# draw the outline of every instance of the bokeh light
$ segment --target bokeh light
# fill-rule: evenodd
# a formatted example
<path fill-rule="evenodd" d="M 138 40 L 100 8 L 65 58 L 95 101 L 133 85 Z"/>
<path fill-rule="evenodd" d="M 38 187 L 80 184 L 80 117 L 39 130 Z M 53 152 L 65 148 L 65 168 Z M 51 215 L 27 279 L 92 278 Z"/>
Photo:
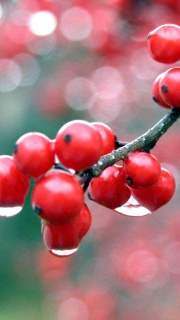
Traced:
<path fill-rule="evenodd" d="M 69 40 L 74 41 L 81 41 L 87 38 L 90 34 L 92 30 L 93 26 L 93 24 L 91 16 L 88 11 L 80 7 L 74 7 L 67 9 L 62 15 L 60 19 L 60 25 L 61 31 L 65 37 Z"/>
<path fill-rule="evenodd" d="M 31 56 L 32 55 L 21 53 L 23 54 L 16 55 L 14 59 L 18 64 L 20 68 L 21 72 L 21 79 L 20 86 L 28 86 L 34 84 L 38 79 L 40 75 L 40 67 L 38 62 L 35 57 Z"/>
<path fill-rule="evenodd" d="M 3 92 L 8 92 L 13 90 L 17 88 L 20 83 L 22 76 L 21 70 L 19 66 L 14 60 L 6 59 L 0 59 L 0 91 Z"/>
<path fill-rule="evenodd" d="M 90 102 L 92 98 L 92 97 L 96 92 L 96 87 L 93 81 L 84 77 L 78 77 L 69 81 L 65 90 L 65 99 L 69 106 L 74 109 L 80 111 L 85 110 L 91 107 L 91 103 Z"/>
<path fill-rule="evenodd" d="M 42 11 L 34 13 L 29 17 L 28 25 L 31 32 L 38 36 L 46 36 L 54 32 L 55 29 L 57 25 L 56 17 L 53 14 L 53 13 L 46 11 Z"/>

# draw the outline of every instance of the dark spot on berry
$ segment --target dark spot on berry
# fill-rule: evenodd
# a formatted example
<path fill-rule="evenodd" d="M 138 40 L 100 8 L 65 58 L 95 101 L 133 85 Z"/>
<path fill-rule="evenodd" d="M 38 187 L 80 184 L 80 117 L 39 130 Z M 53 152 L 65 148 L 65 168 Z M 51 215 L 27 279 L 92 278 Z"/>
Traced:
<path fill-rule="evenodd" d="M 64 138 L 64 142 L 67 143 L 68 143 L 72 140 L 72 136 L 70 134 L 66 134 Z"/>
<path fill-rule="evenodd" d="M 155 101 L 153 102 L 159 103 L 159 101 L 154 95 L 152 99 Z"/>
<path fill-rule="evenodd" d="M 163 93 L 167 93 L 168 91 L 168 86 L 167 85 L 163 85 L 161 86 L 161 90 Z"/>
<path fill-rule="evenodd" d="M 41 207 L 37 205 L 38 206 L 35 206 L 34 210 L 37 215 L 41 215 L 42 211 Z"/>
<path fill-rule="evenodd" d="M 126 180 L 128 185 L 133 185 L 134 183 L 132 178 L 128 177 L 127 178 Z"/>
<path fill-rule="evenodd" d="M 13 153 L 16 153 L 18 150 L 18 144 L 15 144 L 13 149 Z"/>

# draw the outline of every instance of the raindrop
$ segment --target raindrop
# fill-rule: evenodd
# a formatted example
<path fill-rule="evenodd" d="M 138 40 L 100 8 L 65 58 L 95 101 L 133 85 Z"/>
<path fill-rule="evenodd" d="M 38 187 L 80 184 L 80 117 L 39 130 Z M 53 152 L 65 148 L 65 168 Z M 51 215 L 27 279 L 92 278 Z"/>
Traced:
<path fill-rule="evenodd" d="M 22 206 L 16 206 L 14 207 L 0 207 L 0 217 L 4 217 L 6 218 L 11 217 L 16 215 L 22 210 Z"/>
<path fill-rule="evenodd" d="M 143 216 L 147 215 L 151 213 L 148 209 L 142 206 L 131 196 L 129 200 L 122 206 L 115 209 L 114 210 L 119 213 L 124 215 L 134 217 Z"/>
<path fill-rule="evenodd" d="M 54 255 L 60 257 L 67 257 L 75 253 L 78 249 L 78 246 L 77 248 L 71 249 L 62 250 L 56 249 L 48 250 Z"/>

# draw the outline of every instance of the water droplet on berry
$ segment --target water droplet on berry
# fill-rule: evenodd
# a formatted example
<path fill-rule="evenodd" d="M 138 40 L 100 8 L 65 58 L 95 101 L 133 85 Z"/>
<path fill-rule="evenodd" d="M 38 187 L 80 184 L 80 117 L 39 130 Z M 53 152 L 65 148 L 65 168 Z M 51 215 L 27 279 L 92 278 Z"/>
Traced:
<path fill-rule="evenodd" d="M 56 256 L 61 257 L 67 257 L 75 253 L 78 249 L 78 246 L 77 248 L 64 250 L 55 249 L 49 250 L 50 252 L 51 253 Z"/>
<path fill-rule="evenodd" d="M 142 206 L 131 196 L 129 200 L 122 206 L 115 209 L 114 210 L 119 213 L 125 215 L 133 217 L 144 216 L 151 213 L 148 209 Z"/>
<path fill-rule="evenodd" d="M 4 217 L 6 218 L 14 216 L 20 212 L 22 210 L 22 206 L 16 206 L 14 207 L 0 207 L 0 217 Z"/>

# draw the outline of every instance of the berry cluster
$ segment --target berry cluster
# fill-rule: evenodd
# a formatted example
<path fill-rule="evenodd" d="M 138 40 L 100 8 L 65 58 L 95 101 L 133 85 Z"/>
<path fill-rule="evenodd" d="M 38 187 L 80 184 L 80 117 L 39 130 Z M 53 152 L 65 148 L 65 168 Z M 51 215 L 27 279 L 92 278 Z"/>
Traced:
<path fill-rule="evenodd" d="M 173 196 L 175 189 L 175 181 L 173 175 L 167 170 L 161 167 L 160 163 L 150 152 L 155 143 L 146 144 L 145 148 L 128 149 L 125 155 L 111 164 L 104 165 L 102 172 L 94 174 L 92 169 L 94 165 L 103 164 L 104 158 L 111 154 L 115 160 L 114 149 L 121 149 L 126 143 L 118 141 L 112 129 L 106 124 L 99 122 L 91 122 L 80 120 L 73 120 L 62 126 L 57 133 L 55 139 L 51 140 L 46 135 L 36 132 L 27 133 L 20 137 L 16 142 L 12 156 L 0 155 L 0 216 L 11 217 L 21 211 L 30 187 L 30 179 L 34 180 L 34 187 L 32 191 L 32 207 L 42 222 L 42 236 L 47 249 L 56 256 L 68 256 L 77 251 L 79 245 L 91 226 L 91 214 L 85 200 L 85 195 L 86 190 L 90 200 L 126 215 L 144 215 L 156 210 L 168 202 Z M 150 33 L 148 37 L 148 44 L 149 52 L 156 61 L 164 63 L 172 63 L 180 59 L 180 32 L 180 28 L 175 25 L 163 25 Z M 155 101 L 165 108 L 180 109 L 180 99 L 179 89 L 180 81 L 180 67 L 174 67 L 158 76 L 153 85 L 153 96 Z M 144 213 L 136 214 L 130 214 L 129 209 L 133 207 L 144 208 Z M 122 164 L 117 164 L 118 160 L 122 160 Z M 163 132 L 162 127 L 158 130 Z M 128 209 L 126 214 L 124 208 Z"/>
<path fill-rule="evenodd" d="M 47 249 L 53 254 L 59 256 L 68 256 L 77 251 L 82 239 L 88 231 L 91 225 L 91 214 L 84 199 L 84 194 L 87 189 L 90 199 L 113 210 L 121 208 L 132 196 L 140 204 L 152 212 L 169 201 L 174 192 L 175 182 L 171 173 L 161 167 L 157 159 L 149 153 L 141 150 L 130 152 L 123 160 L 122 166 L 116 164 L 105 169 L 99 177 L 92 177 L 91 168 L 102 156 L 112 152 L 119 144 L 113 131 L 109 126 L 99 122 L 89 122 L 81 120 L 75 120 L 69 122 L 61 127 L 54 140 L 49 139 L 46 135 L 35 132 L 24 134 L 16 142 L 12 156 L 0 156 L 0 181 L 1 187 L 0 198 L 1 216 L 9 217 L 16 214 L 22 209 L 30 184 L 30 179 L 34 179 L 35 183 L 32 193 L 32 206 L 36 214 L 42 219 L 42 236 Z"/>
<path fill-rule="evenodd" d="M 139 204 L 150 211 L 145 210 L 145 214 L 155 211 L 170 200 L 174 193 L 175 189 L 175 181 L 173 175 L 167 170 L 161 167 L 157 159 L 149 153 L 139 150 L 128 154 L 124 159 L 123 166 L 118 166 L 116 165 L 108 167 L 104 170 L 100 177 L 91 180 L 88 190 L 90 199 L 95 201 L 102 205 L 112 209 L 116 209 L 117 211 L 123 213 L 123 209 L 121 212 L 121 206 L 125 205 L 128 202 L 129 204 L 132 202 L 132 198 L 136 200 Z M 130 203 L 128 201 L 132 197 Z"/>
<path fill-rule="evenodd" d="M 80 176 L 79 172 L 86 170 L 97 162 L 101 156 L 112 151 L 115 147 L 115 137 L 113 131 L 105 124 L 96 122 L 92 123 L 81 120 L 73 120 L 61 127 L 54 140 L 49 139 L 46 135 L 36 132 L 27 133 L 20 137 L 15 144 L 14 151 L 12 156 L 0 155 L 0 182 L 1 186 L 0 193 L 0 215 L 4 217 L 9 217 L 15 215 L 20 212 L 24 204 L 30 185 L 30 178 L 36 182 L 32 192 L 32 206 L 35 212 L 42 220 L 42 234 L 44 242 L 50 252 L 58 256 L 64 256 L 69 255 L 76 251 L 82 239 L 90 228 L 91 222 L 91 214 L 87 206 L 84 202 L 84 192 L 89 180 L 89 175 Z"/>

